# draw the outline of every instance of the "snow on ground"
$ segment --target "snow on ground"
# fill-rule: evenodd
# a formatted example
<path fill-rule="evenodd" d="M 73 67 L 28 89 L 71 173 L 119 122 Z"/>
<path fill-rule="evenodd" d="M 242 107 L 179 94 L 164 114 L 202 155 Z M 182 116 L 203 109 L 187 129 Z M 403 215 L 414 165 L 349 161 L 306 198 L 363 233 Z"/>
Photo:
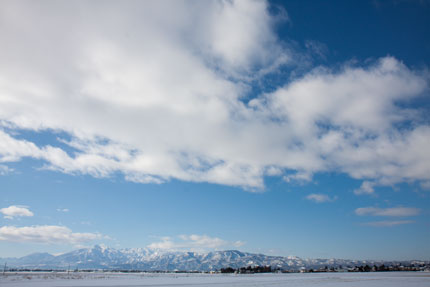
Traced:
<path fill-rule="evenodd" d="M 430 273 L 426 272 L 389 272 L 367 273 L 331 273 L 297 274 L 252 274 L 248 275 L 218 274 L 157 274 L 151 273 L 129 274 L 107 273 L 35 273 L 28 272 L 24 273 L 12 273 L 0 274 L 0 286 L 5 287 L 31 286 L 40 287 L 59 286 L 57 287 L 70 286 L 82 287 L 105 286 L 125 287 L 128 286 L 155 286 L 159 287 L 170 286 L 191 286 L 195 287 L 212 286 L 234 286 L 238 287 L 247 286 L 268 286 L 272 287 L 283 286 L 313 287 L 311 286 L 326 287 L 380 287 L 384 286 L 401 287 L 426 287 L 430 286 Z"/>

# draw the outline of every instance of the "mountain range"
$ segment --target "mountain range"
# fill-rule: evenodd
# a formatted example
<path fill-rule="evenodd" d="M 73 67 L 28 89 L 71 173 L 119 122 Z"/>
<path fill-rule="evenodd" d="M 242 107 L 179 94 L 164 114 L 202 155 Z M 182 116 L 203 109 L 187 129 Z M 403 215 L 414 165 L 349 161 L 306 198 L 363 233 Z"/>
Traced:
<path fill-rule="evenodd" d="M 0 258 L 0 264 L 16 268 L 61 269 L 110 269 L 156 271 L 206 271 L 217 270 L 228 267 L 237 268 L 249 266 L 265 266 L 269 265 L 273 268 L 280 268 L 284 270 L 296 270 L 303 267 L 312 268 L 343 266 L 394 264 L 408 264 L 421 263 L 424 261 L 404 261 L 400 262 L 386 261 L 360 260 L 332 259 L 304 259 L 294 256 L 283 257 L 281 256 L 272 256 L 243 252 L 236 250 L 216 251 L 204 253 L 190 252 L 169 252 L 160 250 L 145 248 L 136 248 L 118 249 L 95 245 L 94 247 L 75 250 L 61 255 L 52 255 L 48 253 L 35 253 L 19 258 Z"/>

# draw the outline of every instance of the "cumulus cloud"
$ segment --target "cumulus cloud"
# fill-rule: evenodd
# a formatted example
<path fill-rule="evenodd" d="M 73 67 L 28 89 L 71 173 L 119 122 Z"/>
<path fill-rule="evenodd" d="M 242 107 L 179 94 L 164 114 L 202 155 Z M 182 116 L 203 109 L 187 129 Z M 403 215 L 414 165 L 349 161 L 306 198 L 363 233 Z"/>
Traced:
<path fill-rule="evenodd" d="M 313 201 L 317 203 L 330 202 L 336 200 L 336 197 L 329 197 L 328 195 L 322 194 L 308 194 L 310 195 L 306 196 L 306 199 Z"/>
<path fill-rule="evenodd" d="M 179 235 L 176 239 L 169 237 L 162 237 L 161 241 L 152 243 L 147 246 L 149 248 L 163 250 L 185 250 L 200 251 L 214 249 L 216 250 L 220 248 L 233 247 L 237 248 L 245 244 L 241 241 L 230 242 L 216 237 L 210 237 L 206 235 L 194 235 Z"/>
<path fill-rule="evenodd" d="M 378 227 L 388 227 L 395 226 L 399 225 L 410 224 L 414 223 L 414 221 L 406 220 L 402 220 L 400 221 L 381 221 L 369 222 L 362 224 L 364 225 Z"/>
<path fill-rule="evenodd" d="M 414 216 L 419 214 L 420 213 L 420 209 L 416 208 L 398 207 L 388 208 L 366 207 L 362 207 L 364 208 L 358 208 L 355 210 L 355 214 L 360 216 L 364 216 L 368 215 L 373 216 L 380 216 L 401 217 Z"/>
<path fill-rule="evenodd" d="M 8 1 L 2 3 L 0 33 L 4 43 L 0 55 L 0 143 L 0 163 L 18 161 L 26 157 L 42 160 L 46 168 L 70 174 L 89 174 L 96 177 L 107 177 L 120 171 L 127 180 L 142 183 L 161 183 L 173 178 L 186 181 L 215 183 L 244 187 L 252 190 L 264 188 L 264 176 L 283 176 L 286 181 L 310 181 L 314 173 L 336 171 L 364 181 L 361 190 L 373 191 L 369 183 L 383 185 L 406 181 L 430 181 L 430 153 L 427 148 L 430 137 L 430 126 L 422 121 L 422 111 L 402 105 L 428 92 L 428 76 L 424 73 L 410 69 L 395 58 L 385 57 L 372 64 L 360 67 L 349 65 L 335 71 L 320 67 L 277 88 L 274 92 L 258 95 L 249 102 L 245 101 L 256 77 L 262 77 L 280 65 L 291 63 L 293 57 L 274 33 L 275 21 L 265 1 L 166 1 L 116 2 L 76 1 L 41 4 L 37 2 Z M 57 142 L 41 145 L 16 135 L 22 129 L 40 132 L 65 133 L 69 138 L 59 140 L 70 147 L 67 152 Z M 409 128 L 398 128 L 406 124 Z"/>
<path fill-rule="evenodd" d="M 78 244 L 83 242 L 87 242 L 98 239 L 102 238 L 102 235 L 97 233 L 74 233 L 68 228 L 64 226 L 40 225 L 38 226 L 19 227 L 11 226 L 2 226 L 0 229 L 0 240 L 8 241 L 13 242 L 28 242 L 35 243 L 58 244 Z"/>
<path fill-rule="evenodd" d="M 16 217 L 31 217 L 34 215 L 33 212 L 30 211 L 27 206 L 17 206 L 13 205 L 8 207 L 0 209 L 0 213 L 2 213 L 3 214 L 5 218 L 12 219 Z"/>

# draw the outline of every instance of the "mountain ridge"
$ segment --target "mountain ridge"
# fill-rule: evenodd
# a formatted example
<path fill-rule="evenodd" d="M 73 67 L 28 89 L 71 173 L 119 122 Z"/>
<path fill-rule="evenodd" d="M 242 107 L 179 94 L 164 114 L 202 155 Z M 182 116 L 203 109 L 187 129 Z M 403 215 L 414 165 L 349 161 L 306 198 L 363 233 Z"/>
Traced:
<path fill-rule="evenodd" d="M 310 268 L 341 266 L 374 265 L 401 263 L 420 263 L 429 261 L 417 260 L 394 261 L 374 260 L 325 259 L 305 259 L 295 256 L 275 256 L 245 252 L 234 250 L 214 251 L 203 253 L 188 251 L 168 251 L 145 248 L 133 248 L 117 249 L 98 245 L 88 248 L 84 248 L 58 255 L 52 255 L 48 253 L 34 253 L 18 258 L 0 258 L 0 264 L 6 264 L 11 267 L 17 268 L 64 269 L 68 268 L 77 269 L 120 269 L 150 271 L 212 271 L 228 267 L 237 268 L 249 266 L 269 266 L 286 270 L 296 270 L 303 267 Z"/>

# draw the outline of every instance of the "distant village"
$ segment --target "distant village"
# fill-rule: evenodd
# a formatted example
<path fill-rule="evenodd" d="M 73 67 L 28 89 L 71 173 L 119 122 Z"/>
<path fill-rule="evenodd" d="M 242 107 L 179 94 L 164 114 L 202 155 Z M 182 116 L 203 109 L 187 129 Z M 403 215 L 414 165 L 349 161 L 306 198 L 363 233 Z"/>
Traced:
<path fill-rule="evenodd" d="M 299 269 L 284 270 L 280 268 L 276 268 L 274 269 L 270 266 L 257 266 L 253 267 L 251 266 L 239 268 L 235 269 L 230 267 L 221 269 L 220 273 L 252 274 L 255 273 L 311 273 L 334 272 L 379 272 L 402 271 L 417 271 L 430 272 L 430 263 L 421 263 L 417 264 L 402 265 L 400 264 L 390 265 L 385 265 L 383 264 L 378 266 L 376 265 L 371 266 L 367 265 L 353 266 L 341 266 L 343 265 L 327 267 L 327 266 L 316 268 L 310 268 L 302 267 Z"/>
<path fill-rule="evenodd" d="M 292 269 L 272 268 L 272 266 L 251 266 L 236 268 L 228 267 L 213 271 L 181 270 L 168 271 L 160 270 L 153 270 L 149 271 L 145 270 L 115 269 L 52 269 L 30 268 L 7 268 L 5 264 L 3 271 L 3 276 L 5 273 L 22 272 L 62 272 L 66 273 L 85 272 L 107 272 L 130 273 L 209 273 L 214 274 L 218 273 L 229 274 L 246 274 L 269 273 L 312 273 L 335 272 L 386 272 L 403 271 L 426 272 L 430 272 L 430 262 L 425 262 L 426 263 L 403 264 L 405 265 L 399 264 L 366 265 L 352 266 L 327 266 L 316 268 L 310 268 L 302 267 L 298 269 Z"/>

